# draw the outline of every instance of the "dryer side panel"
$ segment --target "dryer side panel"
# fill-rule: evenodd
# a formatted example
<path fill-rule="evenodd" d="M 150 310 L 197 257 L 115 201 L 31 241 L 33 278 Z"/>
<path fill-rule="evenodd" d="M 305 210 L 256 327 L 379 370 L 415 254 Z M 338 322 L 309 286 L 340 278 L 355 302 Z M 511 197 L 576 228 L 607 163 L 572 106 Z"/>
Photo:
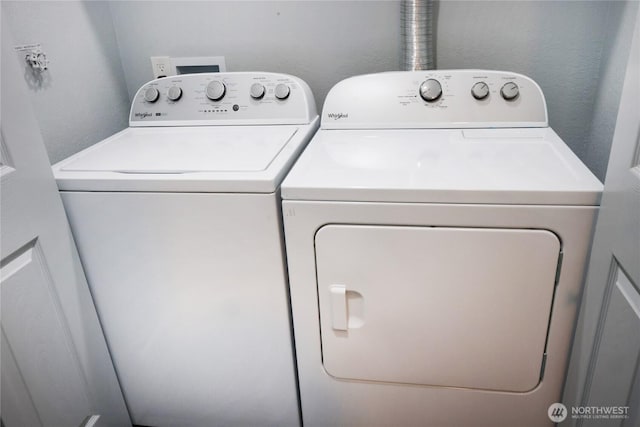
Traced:
<path fill-rule="evenodd" d="M 539 383 L 561 244 L 557 236 L 546 230 L 514 229 L 342 225 L 326 225 L 319 230 L 315 239 L 323 366 L 335 378 L 519 392 L 531 391 Z"/>

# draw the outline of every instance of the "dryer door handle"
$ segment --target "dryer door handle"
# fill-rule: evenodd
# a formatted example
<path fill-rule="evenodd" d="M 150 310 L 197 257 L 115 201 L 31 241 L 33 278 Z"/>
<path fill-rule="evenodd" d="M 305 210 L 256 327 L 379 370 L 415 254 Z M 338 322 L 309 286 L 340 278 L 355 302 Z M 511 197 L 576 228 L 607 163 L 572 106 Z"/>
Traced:
<path fill-rule="evenodd" d="M 331 304 L 332 322 L 332 328 L 336 330 L 340 330 L 344 331 L 348 330 L 348 317 L 347 298 L 346 285 L 331 285 L 329 288 Z"/>

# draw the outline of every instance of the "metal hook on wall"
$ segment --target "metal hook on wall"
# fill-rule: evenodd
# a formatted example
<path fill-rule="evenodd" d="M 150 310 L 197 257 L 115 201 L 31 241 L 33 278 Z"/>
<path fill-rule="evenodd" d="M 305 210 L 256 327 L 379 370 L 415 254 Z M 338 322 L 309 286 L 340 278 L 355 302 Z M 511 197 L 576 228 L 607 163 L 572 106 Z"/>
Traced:
<path fill-rule="evenodd" d="M 25 58 L 27 62 L 33 70 L 40 72 L 46 71 L 48 69 L 49 61 L 46 56 L 46 54 L 39 49 L 38 49 L 28 52 Z"/>
<path fill-rule="evenodd" d="M 50 86 L 52 77 L 49 71 L 49 60 L 44 52 L 40 43 L 33 43 L 14 46 L 14 49 L 17 54 L 19 59 L 24 62 L 24 78 L 29 88 L 35 91 L 46 89 Z"/>

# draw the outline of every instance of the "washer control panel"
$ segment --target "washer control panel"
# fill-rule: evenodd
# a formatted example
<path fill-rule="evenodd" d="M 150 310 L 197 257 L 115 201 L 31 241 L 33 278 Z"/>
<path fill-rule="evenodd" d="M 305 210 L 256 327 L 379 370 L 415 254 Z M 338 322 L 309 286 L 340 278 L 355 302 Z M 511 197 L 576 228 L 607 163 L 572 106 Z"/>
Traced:
<path fill-rule="evenodd" d="M 270 124 L 306 124 L 311 122 L 317 115 L 313 96 L 307 84 L 299 78 L 284 74 L 239 72 L 237 73 L 213 73 L 187 74 L 157 79 L 147 83 L 140 88 L 134 98 L 130 113 L 130 126 L 177 126 Z"/>
<path fill-rule="evenodd" d="M 340 82 L 333 87 L 327 96 L 323 110 L 321 127 L 327 129 L 426 128 L 474 128 L 497 127 L 547 127 L 548 122 L 545 98 L 540 88 L 532 79 L 516 73 L 484 70 L 430 70 L 425 71 L 391 72 L 351 77 Z"/>

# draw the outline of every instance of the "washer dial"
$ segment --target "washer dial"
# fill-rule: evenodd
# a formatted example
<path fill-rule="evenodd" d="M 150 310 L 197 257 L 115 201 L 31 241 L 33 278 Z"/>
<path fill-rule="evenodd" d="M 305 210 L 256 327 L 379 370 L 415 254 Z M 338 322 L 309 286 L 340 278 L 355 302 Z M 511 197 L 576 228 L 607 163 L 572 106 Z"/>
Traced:
<path fill-rule="evenodd" d="M 442 93 L 442 89 L 441 85 L 437 80 L 433 79 L 429 79 L 420 84 L 419 91 L 421 98 L 428 102 L 433 102 L 437 100 L 441 97 Z"/>
<path fill-rule="evenodd" d="M 144 95 L 144 100 L 148 102 L 152 103 L 156 102 L 159 98 L 160 94 L 158 90 L 154 87 L 150 87 L 145 90 Z"/>
<path fill-rule="evenodd" d="M 263 98 L 266 92 L 265 88 L 262 84 L 258 83 L 255 83 L 251 85 L 250 90 L 250 96 L 254 99 L 259 100 Z"/>
<path fill-rule="evenodd" d="M 472 95 L 475 99 L 480 100 L 487 98 L 489 94 L 489 86 L 484 82 L 476 82 L 472 87 L 471 91 Z"/>
<path fill-rule="evenodd" d="M 275 88 L 275 97 L 280 100 L 284 100 L 288 98 L 290 94 L 290 89 L 288 85 L 284 84 L 280 83 L 282 84 L 278 84 Z"/>
<path fill-rule="evenodd" d="M 221 100 L 225 96 L 226 90 L 226 86 L 221 81 L 215 80 L 209 83 L 206 88 L 206 95 L 210 100 L 217 101 Z"/>
<path fill-rule="evenodd" d="M 173 87 L 170 87 L 167 93 L 167 96 L 169 100 L 174 101 L 178 101 L 181 97 L 183 93 L 182 89 L 180 87 L 176 86 L 171 86 Z"/>
<path fill-rule="evenodd" d="M 513 82 L 506 82 L 501 89 L 501 94 L 504 99 L 508 101 L 511 101 L 516 99 L 519 95 L 519 88 L 517 84 Z"/>

